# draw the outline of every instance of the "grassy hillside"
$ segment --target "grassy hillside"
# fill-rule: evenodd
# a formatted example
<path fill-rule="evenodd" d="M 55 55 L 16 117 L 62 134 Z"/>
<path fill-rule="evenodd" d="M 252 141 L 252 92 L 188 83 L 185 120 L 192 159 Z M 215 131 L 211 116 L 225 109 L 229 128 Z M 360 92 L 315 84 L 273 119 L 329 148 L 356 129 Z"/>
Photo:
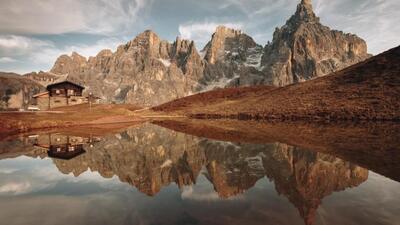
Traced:
<path fill-rule="evenodd" d="M 225 117 L 247 119 L 290 119 L 323 120 L 400 120 L 400 47 L 397 47 L 363 62 L 327 76 L 301 83 L 279 88 L 265 87 L 260 87 L 254 90 L 247 88 L 234 89 L 234 93 L 240 93 L 236 97 L 230 98 L 221 97 L 225 93 L 230 93 L 233 89 L 220 90 L 187 97 L 153 108 L 153 112 L 181 115 L 198 118 L 221 118 Z"/>

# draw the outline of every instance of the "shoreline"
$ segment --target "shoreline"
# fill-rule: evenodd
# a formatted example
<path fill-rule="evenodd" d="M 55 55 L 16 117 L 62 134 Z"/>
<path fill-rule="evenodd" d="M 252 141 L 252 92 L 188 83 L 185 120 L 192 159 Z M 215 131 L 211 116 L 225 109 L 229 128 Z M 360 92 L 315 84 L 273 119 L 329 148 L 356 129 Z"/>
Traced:
<path fill-rule="evenodd" d="M 373 118 L 361 118 L 357 117 L 351 118 L 328 118 L 321 116 L 312 116 L 308 117 L 296 116 L 278 116 L 270 115 L 264 116 L 241 113 L 231 114 L 178 114 L 160 111 L 155 111 L 151 109 L 141 109 L 122 113 L 114 113 L 107 111 L 106 115 L 96 116 L 77 111 L 72 112 L 64 111 L 34 112 L 4 112 L 0 113 L 0 138 L 35 131 L 51 129 L 57 129 L 76 128 L 111 125 L 132 124 L 142 122 L 167 120 L 197 120 L 205 122 L 215 120 L 232 120 L 244 122 L 269 122 L 273 123 L 277 122 L 284 123 L 298 122 L 303 123 L 326 123 L 331 124 L 350 123 L 383 123 L 387 122 L 396 123 L 400 123 L 400 118 L 391 119 Z M 80 119 L 75 120 L 67 117 L 72 116 Z M 111 110 L 113 109 L 112 105 L 102 105 L 106 107 L 112 107 Z M 117 107 L 122 108 L 126 107 L 124 104 Z M 86 117 L 82 118 L 84 114 Z M 7 119 L 7 116 L 11 117 Z"/>
<path fill-rule="evenodd" d="M 139 117 L 133 115 L 133 111 L 140 108 L 132 105 L 94 105 L 91 110 L 87 104 L 83 104 L 70 107 L 57 108 L 53 111 L 47 112 L 12 112 L 0 113 L 0 137 L 3 138 L 10 135 L 15 135 L 20 133 L 24 133 L 36 130 L 51 129 L 60 128 L 58 129 L 66 128 L 88 126 L 95 126 L 111 124 L 132 123 L 142 122 L 146 119 Z"/>

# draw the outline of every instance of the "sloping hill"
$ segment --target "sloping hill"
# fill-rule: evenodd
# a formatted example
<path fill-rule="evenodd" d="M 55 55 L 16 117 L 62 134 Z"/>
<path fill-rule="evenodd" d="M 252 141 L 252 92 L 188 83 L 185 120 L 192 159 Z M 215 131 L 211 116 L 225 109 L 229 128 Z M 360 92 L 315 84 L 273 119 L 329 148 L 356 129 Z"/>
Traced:
<path fill-rule="evenodd" d="M 197 94 L 175 100 L 168 103 L 152 108 L 157 111 L 172 112 L 176 112 L 181 110 L 185 111 L 189 108 L 195 107 L 206 107 L 210 105 L 214 105 L 223 104 L 227 102 L 240 99 L 246 97 L 261 95 L 272 90 L 276 88 L 272 86 L 256 86 L 252 87 L 232 88 L 221 89 L 217 89 L 210 91 Z"/>
<path fill-rule="evenodd" d="M 306 119 L 351 120 L 355 119 L 368 120 L 400 120 L 400 46 L 365 61 L 324 77 L 301 83 L 279 88 L 264 87 L 257 90 L 255 95 L 252 91 L 246 91 L 237 98 L 229 100 L 222 99 L 211 94 L 204 93 L 200 95 L 207 95 L 207 99 L 192 96 L 175 101 L 153 108 L 154 111 L 162 111 L 174 114 L 200 118 L 221 118 L 225 117 L 249 119 Z M 204 99 L 187 104 L 193 99 Z M 240 92 L 241 88 L 235 91 Z"/>
<path fill-rule="evenodd" d="M 40 84 L 25 77 L 14 73 L 8 73 L 0 72 L 0 110 L 12 109 L 25 108 L 31 103 L 33 95 L 39 92 L 45 88 Z"/>

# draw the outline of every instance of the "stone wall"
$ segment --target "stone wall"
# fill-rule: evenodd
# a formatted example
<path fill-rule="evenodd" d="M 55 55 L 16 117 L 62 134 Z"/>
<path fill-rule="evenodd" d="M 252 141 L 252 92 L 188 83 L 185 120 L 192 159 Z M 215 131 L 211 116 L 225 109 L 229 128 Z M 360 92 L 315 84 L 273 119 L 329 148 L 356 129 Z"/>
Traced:
<path fill-rule="evenodd" d="M 88 102 L 86 98 L 81 96 L 72 96 L 68 98 L 64 97 L 54 97 L 42 96 L 37 98 L 36 103 L 40 110 L 47 110 L 50 108 L 54 108 L 58 107 L 69 106 L 87 103 Z"/>
<path fill-rule="evenodd" d="M 65 106 L 67 105 L 67 98 L 65 97 L 50 97 L 50 108 L 53 108 Z"/>
<path fill-rule="evenodd" d="M 74 105 L 81 104 L 89 102 L 88 101 L 85 97 L 79 96 L 70 96 L 68 104 L 70 105 Z"/>
<path fill-rule="evenodd" d="M 49 98 L 48 96 L 44 96 L 42 97 L 38 97 L 36 101 L 37 105 L 40 110 L 48 110 L 49 108 Z"/>

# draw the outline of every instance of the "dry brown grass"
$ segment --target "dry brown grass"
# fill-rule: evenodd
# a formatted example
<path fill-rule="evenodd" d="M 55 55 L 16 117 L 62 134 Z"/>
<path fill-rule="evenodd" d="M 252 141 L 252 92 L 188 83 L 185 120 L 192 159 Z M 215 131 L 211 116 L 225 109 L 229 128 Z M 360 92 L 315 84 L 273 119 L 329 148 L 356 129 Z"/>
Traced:
<path fill-rule="evenodd" d="M 234 101 L 246 97 L 254 97 L 262 95 L 272 90 L 276 89 L 276 87 L 268 86 L 255 86 L 251 87 L 231 88 L 218 89 L 189 96 L 184 98 L 178 99 L 162 105 L 154 107 L 153 110 L 157 111 L 168 112 L 175 112 L 184 111 L 189 108 L 200 107 L 204 107 L 208 106 L 212 104 L 225 104 L 228 102 Z"/>
<path fill-rule="evenodd" d="M 254 90 L 243 88 L 235 89 L 235 93 L 240 93 L 235 98 L 224 97 L 224 92 L 231 93 L 230 89 L 210 92 L 184 98 L 153 108 L 153 112 L 164 112 L 169 114 L 182 115 L 198 118 L 233 118 L 254 119 L 305 120 L 400 120 L 400 46 L 382 54 L 333 74 L 306 82 L 279 88 L 264 87 Z"/>
<path fill-rule="evenodd" d="M 134 122 L 140 120 L 139 118 L 133 117 L 133 111 L 140 108 L 133 105 L 93 105 L 90 110 L 89 104 L 76 105 L 76 106 L 56 108 L 48 112 L 12 112 L 0 113 L 0 137 L 14 133 L 25 132 L 36 129 L 55 128 L 88 125 L 113 123 Z"/>

